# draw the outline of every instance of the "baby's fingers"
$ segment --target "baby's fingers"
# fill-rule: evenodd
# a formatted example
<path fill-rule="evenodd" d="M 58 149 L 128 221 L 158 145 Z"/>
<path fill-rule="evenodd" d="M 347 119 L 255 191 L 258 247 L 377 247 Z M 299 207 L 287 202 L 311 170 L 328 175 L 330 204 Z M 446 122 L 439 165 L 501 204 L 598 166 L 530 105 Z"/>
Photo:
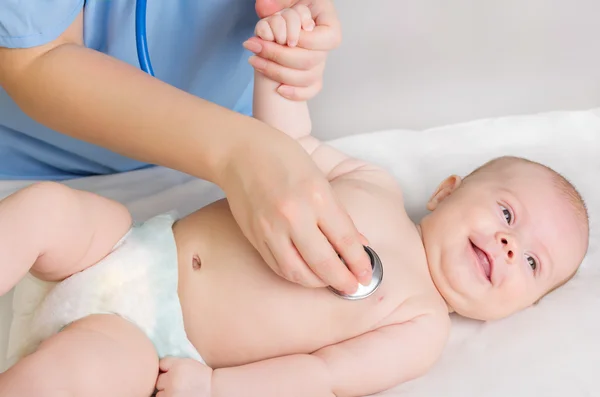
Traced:
<path fill-rule="evenodd" d="M 296 11 L 292 9 L 285 9 L 281 14 L 281 16 L 285 22 L 286 27 L 287 39 L 287 45 L 291 47 L 295 47 L 297 45 L 302 27 L 301 15 Z M 283 44 L 279 40 L 278 43 Z"/>
<path fill-rule="evenodd" d="M 290 47 L 295 47 L 298 43 L 301 31 L 304 30 L 310 31 L 314 29 L 315 23 L 313 19 L 309 7 L 302 5 L 298 5 L 293 8 L 289 8 L 271 16 L 263 19 L 258 22 L 255 28 L 255 35 L 266 41 L 276 42 L 281 45 L 286 45 Z"/>
<path fill-rule="evenodd" d="M 289 14 L 285 11 L 279 14 L 273 16 L 269 18 L 269 24 L 274 35 L 274 41 L 281 45 L 286 45 L 288 41 L 288 33 L 289 29 L 287 20 L 288 19 L 292 19 L 288 16 L 287 19 L 283 16 L 284 13 Z M 300 25 L 298 24 L 298 30 Z M 298 41 L 298 39 L 295 40 Z"/>
<path fill-rule="evenodd" d="M 168 384 L 170 384 L 169 374 L 167 373 L 163 373 L 158 376 L 155 388 L 159 391 L 164 391 L 167 387 Z"/>
<path fill-rule="evenodd" d="M 173 363 L 177 361 L 177 359 L 172 357 L 165 357 L 159 361 L 159 368 L 162 372 L 166 372 L 170 370 L 172 368 L 173 364 Z"/>
<path fill-rule="evenodd" d="M 312 16 L 310 9 L 305 5 L 297 5 L 293 7 L 293 10 L 297 12 L 300 18 L 301 22 L 301 26 L 303 30 L 309 31 L 313 30 L 315 26 L 315 22 Z"/>
<path fill-rule="evenodd" d="M 275 37 L 273 32 L 269 23 L 266 19 L 263 19 L 258 22 L 255 28 L 255 35 L 266 41 L 274 41 Z"/>

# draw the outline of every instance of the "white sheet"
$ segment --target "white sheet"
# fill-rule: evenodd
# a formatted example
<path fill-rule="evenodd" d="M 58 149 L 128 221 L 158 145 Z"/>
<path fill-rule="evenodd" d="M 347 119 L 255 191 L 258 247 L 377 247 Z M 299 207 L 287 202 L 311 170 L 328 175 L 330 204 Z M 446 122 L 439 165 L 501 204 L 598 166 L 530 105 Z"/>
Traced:
<path fill-rule="evenodd" d="M 424 201 L 442 178 L 450 173 L 466 173 L 490 158 L 505 154 L 521 155 L 546 163 L 565 175 L 576 184 L 587 201 L 592 219 L 592 233 L 590 250 L 579 275 L 569 284 L 546 298 L 537 306 L 503 321 L 487 324 L 456 318 L 450 342 L 438 365 L 426 376 L 385 393 L 384 397 L 481 396 L 584 396 L 599 395 L 600 379 L 596 374 L 600 364 L 600 320 L 598 316 L 600 305 L 600 263 L 598 221 L 600 209 L 600 186 L 597 182 L 600 171 L 600 109 L 580 112 L 561 112 L 483 120 L 419 132 L 398 130 L 371 133 L 339 139 L 331 144 L 345 151 L 388 167 L 404 185 L 409 213 L 417 220 L 424 212 Z M 214 186 L 166 169 L 155 169 L 114 176 L 90 178 L 71 182 L 71 186 L 98 192 L 125 203 L 138 221 L 175 207 L 185 214 L 222 196 L 221 192 Z M 30 285 L 22 284 L 16 289 L 20 299 L 14 300 L 20 312 L 26 312 L 36 294 Z M 0 352 L 5 345 L 11 313 L 0 307 Z M 24 184 L 0 182 L 0 198 Z M 13 343 L 27 324 L 16 321 L 13 330 Z M 8 304 L 9 297 L 0 299 L 0 306 Z"/>

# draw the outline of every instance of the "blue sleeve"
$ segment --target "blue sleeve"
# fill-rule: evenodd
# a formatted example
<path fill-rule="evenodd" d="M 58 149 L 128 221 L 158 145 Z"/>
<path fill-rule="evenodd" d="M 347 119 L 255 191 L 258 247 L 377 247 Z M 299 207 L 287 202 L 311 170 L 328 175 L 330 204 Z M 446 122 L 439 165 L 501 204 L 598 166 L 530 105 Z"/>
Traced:
<path fill-rule="evenodd" d="M 72 23 L 83 7 L 84 0 L 0 0 L 0 47 L 17 48 L 27 48 L 45 44 L 54 40 L 62 34 Z"/>

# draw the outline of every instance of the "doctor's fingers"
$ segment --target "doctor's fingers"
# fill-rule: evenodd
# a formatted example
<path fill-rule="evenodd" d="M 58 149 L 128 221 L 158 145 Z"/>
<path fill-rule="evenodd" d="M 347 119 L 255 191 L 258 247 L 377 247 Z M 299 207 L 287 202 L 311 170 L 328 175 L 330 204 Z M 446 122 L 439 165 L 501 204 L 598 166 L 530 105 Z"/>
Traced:
<path fill-rule="evenodd" d="M 287 85 L 281 85 L 277 88 L 277 92 L 282 96 L 290 100 L 297 101 L 305 101 L 309 100 L 313 98 L 321 91 L 322 87 L 322 81 L 318 81 L 318 82 L 308 87 L 295 87 Z"/>
<path fill-rule="evenodd" d="M 303 260 L 300 254 L 292 242 L 287 235 L 283 233 L 271 236 L 272 238 L 264 243 L 261 255 L 270 268 L 279 276 L 289 281 L 303 286 L 309 288 L 316 288 L 325 286 L 325 283 L 313 273 Z"/>
<path fill-rule="evenodd" d="M 293 241 L 304 261 L 312 270 L 315 275 L 327 285 L 329 285 L 338 290 L 351 294 L 355 292 L 358 286 L 358 281 L 342 261 L 334 249 L 331 242 L 318 225 L 316 225 L 312 228 L 307 226 L 299 229 L 292 235 Z"/>
<path fill-rule="evenodd" d="M 261 58 L 275 63 L 284 67 L 299 70 L 311 70 L 324 63 L 327 57 L 327 51 L 321 51 L 307 50 L 303 48 L 285 46 L 272 41 L 266 41 L 254 36 L 243 45 L 248 49 Z"/>
<path fill-rule="evenodd" d="M 270 61 L 268 61 L 254 56 L 249 59 L 249 63 L 258 71 L 270 79 L 279 83 L 296 87 L 308 87 L 318 83 L 322 80 L 324 68 L 324 64 L 314 69 L 306 71 L 287 68 Z"/>

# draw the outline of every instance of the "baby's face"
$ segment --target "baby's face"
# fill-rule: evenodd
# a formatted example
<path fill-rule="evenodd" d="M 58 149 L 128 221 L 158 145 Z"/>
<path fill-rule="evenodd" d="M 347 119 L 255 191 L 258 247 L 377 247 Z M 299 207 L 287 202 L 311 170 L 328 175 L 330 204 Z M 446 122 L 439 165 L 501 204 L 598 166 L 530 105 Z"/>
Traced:
<path fill-rule="evenodd" d="M 548 172 L 540 167 L 516 162 L 481 171 L 472 175 L 456 189 L 455 182 L 460 183 L 460 179 L 447 179 L 446 186 L 430 204 L 431 213 L 422 220 L 421 228 L 431 274 L 438 289 L 453 310 L 464 316 L 482 320 L 490 320 L 502 318 L 530 306 L 549 291 L 569 278 L 576 271 L 587 250 L 587 231 L 569 201 L 560 193 Z"/>

